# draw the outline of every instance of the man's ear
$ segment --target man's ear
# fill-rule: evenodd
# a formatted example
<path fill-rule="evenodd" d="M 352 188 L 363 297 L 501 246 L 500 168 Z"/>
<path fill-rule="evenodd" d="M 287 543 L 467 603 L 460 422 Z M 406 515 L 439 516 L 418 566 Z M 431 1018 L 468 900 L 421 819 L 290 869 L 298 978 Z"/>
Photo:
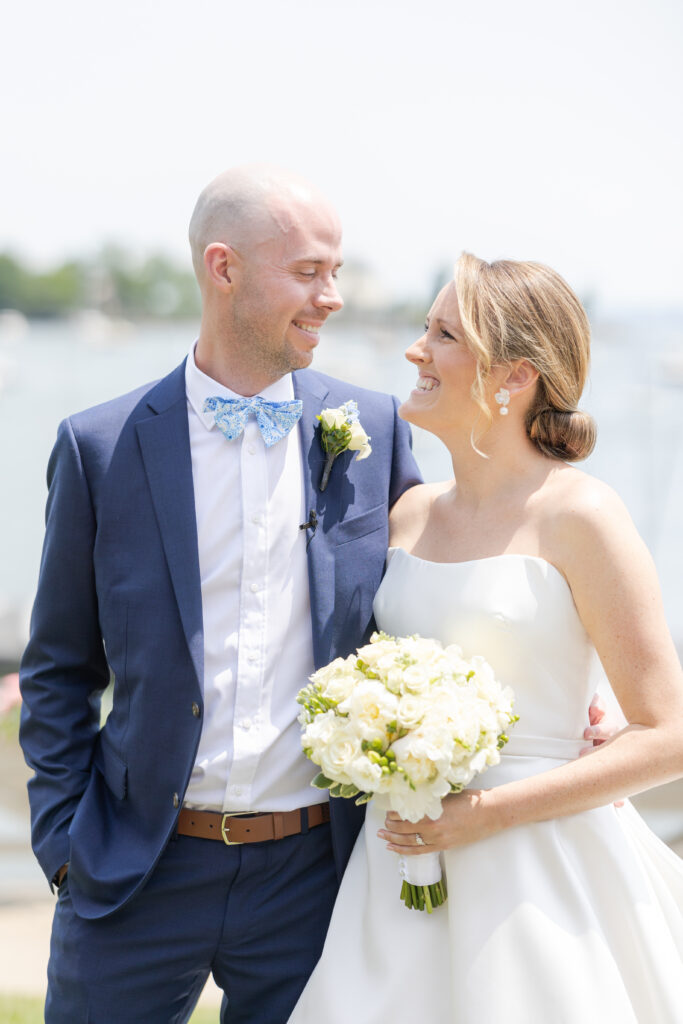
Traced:
<path fill-rule="evenodd" d="M 205 250 L 203 256 L 206 278 L 215 287 L 223 291 L 228 291 L 233 288 L 237 261 L 237 255 L 230 245 L 216 242 L 208 245 Z"/>
<path fill-rule="evenodd" d="M 510 364 L 508 374 L 502 386 L 510 392 L 510 395 L 521 395 L 534 385 L 539 376 L 539 372 L 526 360 L 518 360 Z"/>

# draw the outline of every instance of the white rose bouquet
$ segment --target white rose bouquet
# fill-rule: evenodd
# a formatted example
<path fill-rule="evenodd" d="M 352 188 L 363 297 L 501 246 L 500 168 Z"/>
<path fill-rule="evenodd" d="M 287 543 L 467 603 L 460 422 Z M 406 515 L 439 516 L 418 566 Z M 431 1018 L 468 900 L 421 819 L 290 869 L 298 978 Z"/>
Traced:
<path fill-rule="evenodd" d="M 493 670 L 481 656 L 465 660 L 456 644 L 444 647 L 437 641 L 416 636 L 395 638 L 383 633 L 374 633 L 369 644 L 345 659 L 339 658 L 310 676 L 312 682 L 298 693 L 303 752 L 322 769 L 312 784 L 337 796 L 355 799 L 359 805 L 380 794 L 386 798 L 389 807 L 407 821 L 416 822 L 426 816 L 435 820 L 442 814 L 441 798 L 464 788 L 476 774 L 499 762 L 500 750 L 507 740 L 506 728 L 515 721 L 512 690 L 496 681 Z M 438 852 L 414 858 L 400 858 L 401 896 L 409 908 L 432 910 L 446 900 Z"/>

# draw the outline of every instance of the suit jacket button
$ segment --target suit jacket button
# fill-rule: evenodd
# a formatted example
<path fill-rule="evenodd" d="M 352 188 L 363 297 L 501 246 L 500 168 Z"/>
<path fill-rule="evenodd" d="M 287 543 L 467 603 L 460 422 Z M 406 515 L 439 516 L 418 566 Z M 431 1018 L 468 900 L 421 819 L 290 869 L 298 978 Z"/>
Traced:
<path fill-rule="evenodd" d="M 200 715 L 200 708 L 197 702 L 193 702 L 192 705 L 192 713 L 194 717 L 198 718 Z"/>
<path fill-rule="evenodd" d="M 177 792 L 176 791 L 173 795 L 173 806 L 174 808 L 178 808 L 179 804 L 179 796 Z"/>

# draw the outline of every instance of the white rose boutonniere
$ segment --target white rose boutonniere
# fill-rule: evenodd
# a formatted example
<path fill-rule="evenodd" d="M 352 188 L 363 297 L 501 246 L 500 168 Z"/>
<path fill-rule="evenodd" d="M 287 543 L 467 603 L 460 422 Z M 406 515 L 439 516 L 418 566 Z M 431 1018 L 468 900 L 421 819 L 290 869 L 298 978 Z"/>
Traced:
<path fill-rule="evenodd" d="M 357 402 L 348 401 L 337 408 L 323 410 L 317 417 L 321 424 L 321 443 L 327 457 L 319 490 L 324 491 L 327 485 L 331 469 L 336 456 L 347 450 L 358 451 L 357 461 L 367 458 L 371 453 L 370 439 L 360 423 Z"/>

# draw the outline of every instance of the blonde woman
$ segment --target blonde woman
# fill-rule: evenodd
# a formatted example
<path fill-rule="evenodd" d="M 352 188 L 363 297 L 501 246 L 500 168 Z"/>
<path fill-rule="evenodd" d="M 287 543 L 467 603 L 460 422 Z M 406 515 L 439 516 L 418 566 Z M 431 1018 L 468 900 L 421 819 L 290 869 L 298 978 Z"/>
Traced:
<path fill-rule="evenodd" d="M 514 687 L 519 720 L 500 763 L 462 793 L 445 799 L 441 819 L 411 824 L 390 813 L 384 821 L 372 802 L 340 891 L 322 959 L 299 1003 L 291 1024 L 447 1024 L 674 1024 L 683 1020 L 683 863 L 650 832 L 629 803 L 616 807 L 614 801 L 683 775 L 683 684 L 680 664 L 666 625 L 653 563 L 621 502 L 610 488 L 569 464 L 588 456 L 596 440 L 592 419 L 577 408 L 589 366 L 589 325 L 577 297 L 557 273 L 539 264 L 501 261 L 490 264 L 465 254 L 430 310 L 423 335 L 406 353 L 418 372 L 417 385 L 399 411 L 403 418 L 438 435 L 451 453 L 455 478 L 443 484 L 417 486 L 405 493 L 392 511 L 390 563 L 374 604 L 378 626 L 394 635 L 419 633 L 485 656 L 501 681 Z M 441 850 L 450 899 L 432 915 L 408 912 L 398 899 L 396 874 L 386 849 L 411 857 Z M 586 707 L 602 671 L 606 674 L 630 724 L 588 756 L 579 759 Z"/>

